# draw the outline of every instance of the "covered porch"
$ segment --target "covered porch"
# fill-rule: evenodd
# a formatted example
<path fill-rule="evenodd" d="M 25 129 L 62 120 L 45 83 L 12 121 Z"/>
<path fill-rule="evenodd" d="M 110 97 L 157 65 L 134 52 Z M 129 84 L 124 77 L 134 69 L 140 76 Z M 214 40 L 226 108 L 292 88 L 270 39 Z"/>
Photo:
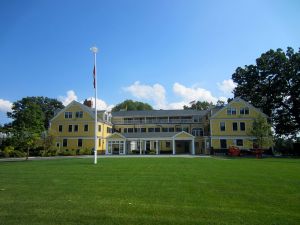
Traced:
<path fill-rule="evenodd" d="M 106 148 L 106 154 L 110 155 L 113 154 L 151 154 L 174 154 L 172 155 L 181 154 L 195 154 L 195 137 L 192 135 L 184 131 L 179 132 L 159 133 L 114 133 L 107 137 Z"/>

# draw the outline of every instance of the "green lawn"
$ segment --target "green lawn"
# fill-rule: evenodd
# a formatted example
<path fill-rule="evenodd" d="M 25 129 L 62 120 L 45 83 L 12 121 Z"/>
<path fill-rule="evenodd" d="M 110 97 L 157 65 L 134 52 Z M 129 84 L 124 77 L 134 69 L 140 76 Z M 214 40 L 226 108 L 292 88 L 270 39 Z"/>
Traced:
<path fill-rule="evenodd" d="M 218 158 L 100 158 L 97 165 L 92 165 L 93 159 L 62 159 L 42 161 L 0 162 L 0 224 L 7 225 L 13 224 L 20 225 L 51 224 L 60 225 L 84 224 L 88 225 L 99 224 L 210 224 L 247 224 L 251 225 L 260 224 L 300 224 L 300 159 L 239 159 L 225 160 Z"/>

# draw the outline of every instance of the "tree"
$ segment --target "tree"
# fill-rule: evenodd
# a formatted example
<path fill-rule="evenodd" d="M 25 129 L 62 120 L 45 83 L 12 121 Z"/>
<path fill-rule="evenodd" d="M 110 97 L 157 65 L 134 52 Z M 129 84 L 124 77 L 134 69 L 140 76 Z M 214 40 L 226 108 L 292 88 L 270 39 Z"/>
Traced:
<path fill-rule="evenodd" d="M 12 108 L 13 110 L 12 114 L 14 119 L 12 123 L 12 137 L 15 148 L 21 150 L 26 151 L 27 153 L 26 159 L 28 159 L 30 149 L 36 146 L 36 144 L 42 132 L 45 129 L 44 124 L 45 117 L 41 107 L 34 102 L 29 101 L 22 105 L 21 110 L 17 111 L 14 104 Z M 19 106 L 21 105 L 16 104 Z"/>
<path fill-rule="evenodd" d="M 46 97 L 25 97 L 27 98 L 22 98 L 22 99 L 13 103 L 12 112 L 7 113 L 8 117 L 12 119 L 13 119 L 15 124 L 21 122 L 20 118 L 22 117 L 23 111 L 24 110 L 31 105 L 34 104 L 42 111 L 43 117 L 43 122 L 44 130 L 48 129 L 50 120 L 54 115 L 55 111 L 59 110 L 64 108 L 63 104 L 60 101 Z"/>
<path fill-rule="evenodd" d="M 112 112 L 123 111 L 130 111 L 139 110 L 137 111 L 146 110 L 153 110 L 152 106 L 146 103 L 130 100 L 126 100 L 121 103 L 117 104 L 112 110 Z"/>
<path fill-rule="evenodd" d="M 210 103 L 206 101 L 196 101 L 198 102 L 193 101 L 189 103 L 192 105 L 190 106 L 188 106 L 184 105 L 183 108 L 185 110 L 191 109 L 202 110 L 206 110 L 213 106 L 214 106 L 212 102 Z"/>
<path fill-rule="evenodd" d="M 266 118 L 260 115 L 254 120 L 252 130 L 250 131 L 250 135 L 254 136 L 257 142 L 258 148 L 262 149 L 264 145 L 265 146 L 269 146 L 272 141 L 272 137 L 271 126 L 268 122 Z"/>
<path fill-rule="evenodd" d="M 282 49 L 272 50 L 262 54 L 257 60 L 255 65 L 246 65 L 244 68 L 238 67 L 232 77 L 237 86 L 234 90 L 235 97 L 239 96 L 259 108 L 272 119 L 275 131 L 278 136 L 284 135 L 288 136 L 295 135 L 300 132 L 300 54 L 300 50 L 296 53 L 290 46 L 285 53 Z"/>
<path fill-rule="evenodd" d="M 49 125 L 49 121 L 53 116 L 55 111 L 59 109 L 63 108 L 62 103 L 54 99 L 47 98 L 43 97 L 27 97 L 13 103 L 12 112 L 8 112 L 7 115 L 12 119 L 11 126 L 7 126 L 7 128 L 10 128 L 11 138 L 10 144 L 11 142 L 16 149 L 21 150 L 27 153 L 27 159 L 29 155 L 29 150 L 36 147 L 40 143 L 41 133 L 47 129 Z"/>

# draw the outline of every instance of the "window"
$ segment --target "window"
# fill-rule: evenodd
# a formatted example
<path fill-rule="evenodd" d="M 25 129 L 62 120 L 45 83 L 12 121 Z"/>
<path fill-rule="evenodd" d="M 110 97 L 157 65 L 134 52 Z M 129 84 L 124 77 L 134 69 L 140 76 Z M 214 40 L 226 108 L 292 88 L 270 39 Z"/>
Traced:
<path fill-rule="evenodd" d="M 231 110 L 231 114 L 234 115 L 236 115 L 236 108 L 232 108 Z"/>
<path fill-rule="evenodd" d="M 223 150 L 225 148 L 226 150 L 227 146 L 227 140 L 225 139 L 220 139 L 220 146 Z"/>
<path fill-rule="evenodd" d="M 78 125 L 74 125 L 74 132 L 78 132 Z"/>
<path fill-rule="evenodd" d="M 171 142 L 167 141 L 166 144 L 166 148 L 170 148 L 171 144 Z"/>
<path fill-rule="evenodd" d="M 227 115 L 236 115 L 236 108 L 227 108 Z"/>
<path fill-rule="evenodd" d="M 146 128 L 141 128 L 141 132 L 144 133 L 146 132 Z"/>
<path fill-rule="evenodd" d="M 238 123 L 237 122 L 233 122 L 232 125 L 232 127 L 233 131 L 237 131 L 238 129 Z"/>
<path fill-rule="evenodd" d="M 203 136 L 203 129 L 201 128 L 193 128 L 192 130 L 192 134 L 195 136 Z"/>
<path fill-rule="evenodd" d="M 247 107 L 243 108 L 240 108 L 240 114 L 243 115 L 248 115 L 249 113 L 249 108 Z"/>
<path fill-rule="evenodd" d="M 61 125 L 59 125 L 59 132 L 62 132 L 63 128 L 63 126 Z"/>
<path fill-rule="evenodd" d="M 107 128 L 107 133 L 112 133 L 112 128 L 108 127 Z"/>
<path fill-rule="evenodd" d="M 200 122 L 200 117 L 198 116 L 194 116 L 193 119 L 194 122 Z"/>
<path fill-rule="evenodd" d="M 249 115 L 249 108 L 245 108 L 245 114 L 248 115 Z"/>
<path fill-rule="evenodd" d="M 241 131 L 245 131 L 245 122 L 240 122 L 240 129 Z"/>
<path fill-rule="evenodd" d="M 156 129 L 155 127 L 155 132 L 160 132 L 160 128 L 158 126 Z"/>
<path fill-rule="evenodd" d="M 65 117 L 66 119 L 71 118 L 72 118 L 72 112 L 65 112 Z"/>
<path fill-rule="evenodd" d="M 124 128 L 123 132 L 126 133 L 127 133 L 127 128 Z"/>
<path fill-rule="evenodd" d="M 68 144 L 68 140 L 67 139 L 63 139 L 63 147 L 67 147 Z"/>
<path fill-rule="evenodd" d="M 243 140 L 241 139 L 237 139 L 236 141 L 236 145 L 239 146 L 243 146 Z"/>
<path fill-rule="evenodd" d="M 154 132 L 154 128 L 148 128 L 148 132 Z"/>
<path fill-rule="evenodd" d="M 98 125 L 98 132 L 101 132 L 101 125 Z"/>
<path fill-rule="evenodd" d="M 82 147 L 82 139 L 78 139 L 78 147 Z"/>
<path fill-rule="evenodd" d="M 162 130 L 162 132 L 168 132 L 168 128 L 167 127 L 163 127 Z"/>
<path fill-rule="evenodd" d="M 189 133 L 189 128 L 188 127 L 184 127 L 183 129 L 182 127 L 182 130 L 188 133 Z"/>
<path fill-rule="evenodd" d="M 72 132 L 72 125 L 69 125 L 68 127 L 68 131 L 71 132 Z"/>
<path fill-rule="evenodd" d="M 181 132 L 182 130 L 182 128 L 180 127 L 176 127 L 176 132 Z"/>
<path fill-rule="evenodd" d="M 88 124 L 85 124 L 84 127 L 84 131 L 87 132 L 88 130 Z"/>
<path fill-rule="evenodd" d="M 83 118 L 83 111 L 78 111 L 80 112 L 76 112 L 75 115 L 76 118 Z"/>
<path fill-rule="evenodd" d="M 169 132 L 174 132 L 174 128 L 172 127 L 170 127 L 169 130 Z"/>
<path fill-rule="evenodd" d="M 220 122 L 220 131 L 225 131 L 226 127 L 225 129 L 225 122 Z"/>
<path fill-rule="evenodd" d="M 133 128 L 128 128 L 128 133 L 133 133 Z"/>

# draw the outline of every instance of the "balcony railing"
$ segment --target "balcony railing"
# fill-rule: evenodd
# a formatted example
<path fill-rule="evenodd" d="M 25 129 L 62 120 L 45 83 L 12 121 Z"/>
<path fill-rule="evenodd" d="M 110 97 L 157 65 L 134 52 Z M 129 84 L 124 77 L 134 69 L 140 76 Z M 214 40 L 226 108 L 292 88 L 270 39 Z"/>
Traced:
<path fill-rule="evenodd" d="M 121 120 L 115 121 L 111 121 L 115 124 L 172 124 L 189 123 L 202 123 L 198 121 L 197 122 L 192 119 L 158 119 L 147 119 L 145 120 L 127 120 L 119 121 Z"/>

